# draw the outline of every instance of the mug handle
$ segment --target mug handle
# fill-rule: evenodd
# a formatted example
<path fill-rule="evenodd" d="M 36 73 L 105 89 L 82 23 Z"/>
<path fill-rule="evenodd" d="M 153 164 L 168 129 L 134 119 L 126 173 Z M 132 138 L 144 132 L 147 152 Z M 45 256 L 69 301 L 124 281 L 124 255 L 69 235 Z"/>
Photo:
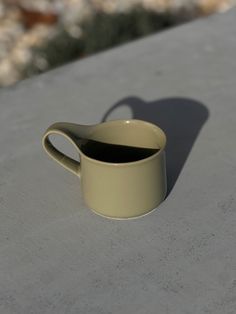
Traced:
<path fill-rule="evenodd" d="M 78 141 L 78 134 L 76 137 L 77 129 L 83 127 L 75 124 L 71 123 L 58 122 L 50 126 L 43 135 L 42 144 L 47 154 L 62 166 L 74 174 L 80 177 L 80 162 L 75 160 L 59 151 L 52 143 L 49 138 L 50 135 L 55 134 L 61 135 L 68 139 L 76 148 L 78 151 L 78 145 L 76 144 Z"/>

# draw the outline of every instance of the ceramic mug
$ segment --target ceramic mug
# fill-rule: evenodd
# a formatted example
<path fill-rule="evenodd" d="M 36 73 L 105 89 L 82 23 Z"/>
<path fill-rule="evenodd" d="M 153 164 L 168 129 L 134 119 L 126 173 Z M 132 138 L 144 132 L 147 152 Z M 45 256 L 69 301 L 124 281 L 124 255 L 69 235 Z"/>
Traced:
<path fill-rule="evenodd" d="M 164 200 L 167 188 L 166 183 L 165 149 L 166 143 L 166 137 L 163 131 L 157 126 L 145 121 L 130 119 L 132 120 L 118 120 L 106 122 L 94 125 L 81 125 L 70 123 L 56 123 L 50 126 L 46 131 L 42 139 L 43 146 L 47 153 L 57 162 L 80 178 L 83 198 L 88 207 L 100 215 L 111 218 L 123 219 L 137 217 L 146 214 L 155 208 Z M 77 161 L 65 155 L 56 148 L 49 139 L 50 134 L 58 134 L 64 136 L 75 146 L 78 151 L 80 161 Z"/>

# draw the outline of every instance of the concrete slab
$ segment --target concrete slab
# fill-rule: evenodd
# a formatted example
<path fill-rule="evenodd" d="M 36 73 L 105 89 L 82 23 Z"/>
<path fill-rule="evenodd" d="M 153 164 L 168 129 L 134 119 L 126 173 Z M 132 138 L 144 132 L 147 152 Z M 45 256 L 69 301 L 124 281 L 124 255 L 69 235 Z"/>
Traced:
<path fill-rule="evenodd" d="M 163 313 L 170 314 L 231 314 L 236 313 L 236 205 L 235 201 L 236 181 L 235 117 L 236 81 L 235 36 L 236 10 L 232 10 L 226 14 L 213 16 L 124 46 L 69 65 L 0 92 L 0 173 L 0 313 L 7 314 L 79 314 Z M 94 214 L 83 203 L 77 178 L 53 162 L 41 149 L 41 136 L 45 129 L 54 121 L 66 121 L 89 124 L 108 119 L 136 117 L 157 123 L 168 133 L 168 169 L 169 195 L 157 210 L 140 219 L 128 221 L 111 221 Z M 69 144 L 59 140 L 58 145 L 73 155 L 75 153 Z"/>

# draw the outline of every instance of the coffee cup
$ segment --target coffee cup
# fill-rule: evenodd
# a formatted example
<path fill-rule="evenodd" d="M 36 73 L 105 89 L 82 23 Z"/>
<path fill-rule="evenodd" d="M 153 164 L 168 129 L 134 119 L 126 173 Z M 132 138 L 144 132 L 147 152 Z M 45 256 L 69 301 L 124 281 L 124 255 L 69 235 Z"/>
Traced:
<path fill-rule="evenodd" d="M 70 123 L 59 122 L 52 125 L 47 129 L 43 137 L 42 143 L 45 150 L 52 158 L 65 168 L 80 178 L 81 191 L 85 204 L 96 213 L 109 218 L 122 219 L 132 218 L 142 216 L 148 213 L 157 207 L 164 199 L 167 191 L 166 174 L 165 155 L 166 137 L 163 131 L 156 125 L 140 120 L 117 120 L 105 122 L 94 125 L 81 125 Z M 78 152 L 79 160 L 75 160 L 61 152 L 54 146 L 49 137 L 53 134 L 61 135 L 68 139 L 75 147 Z"/>

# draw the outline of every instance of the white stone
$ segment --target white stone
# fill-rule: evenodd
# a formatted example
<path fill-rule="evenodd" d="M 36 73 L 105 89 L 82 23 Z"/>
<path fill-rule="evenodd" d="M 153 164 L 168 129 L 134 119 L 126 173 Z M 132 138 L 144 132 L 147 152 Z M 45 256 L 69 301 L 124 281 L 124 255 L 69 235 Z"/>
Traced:
<path fill-rule="evenodd" d="M 17 48 L 17 47 L 12 51 L 11 55 L 11 59 L 13 63 L 22 68 L 29 64 L 32 59 L 32 53 L 28 47 L 26 48 Z"/>
<path fill-rule="evenodd" d="M 20 79 L 20 75 L 16 68 L 10 60 L 4 60 L 0 62 L 0 85 L 5 86 L 6 86 L 10 85 L 16 82 Z"/>
<path fill-rule="evenodd" d="M 34 62 L 35 66 L 39 69 L 43 71 L 47 69 L 48 67 L 48 63 L 46 59 L 41 56 L 36 56 Z"/>

